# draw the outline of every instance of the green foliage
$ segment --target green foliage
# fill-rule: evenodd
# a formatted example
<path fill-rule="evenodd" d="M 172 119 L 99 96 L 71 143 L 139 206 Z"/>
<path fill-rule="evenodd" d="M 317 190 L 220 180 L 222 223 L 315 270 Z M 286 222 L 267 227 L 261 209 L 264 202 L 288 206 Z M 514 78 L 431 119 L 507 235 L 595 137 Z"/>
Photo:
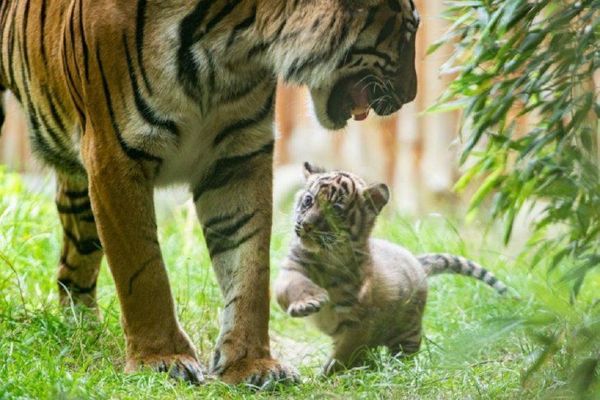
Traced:
<path fill-rule="evenodd" d="M 537 315 L 560 320 L 563 331 L 555 331 L 560 338 L 577 333 L 583 342 L 588 333 L 576 331 L 588 321 L 590 331 L 599 330 L 592 323 L 593 293 L 600 291 L 600 286 L 584 285 L 578 304 L 570 307 L 567 287 L 558 282 L 550 294 L 545 288 L 546 275 L 528 269 L 523 263 L 499 252 L 494 232 L 487 239 L 478 231 L 468 231 L 434 215 L 414 222 L 393 214 L 382 220 L 375 235 L 401 244 L 415 252 L 444 251 L 463 255 L 479 261 L 524 297 L 522 301 L 501 297 L 484 284 L 465 277 L 441 276 L 430 280 L 430 293 L 424 322 L 426 338 L 421 353 L 409 360 L 395 360 L 384 352 L 374 352 L 372 368 L 351 371 L 329 379 L 323 379 L 316 375 L 330 348 L 328 340 L 301 320 L 290 318 L 273 303 L 271 310 L 271 334 L 273 350 L 281 359 L 299 366 L 304 380 L 302 385 L 277 389 L 275 393 L 254 393 L 243 386 L 229 387 L 214 380 L 201 388 L 171 382 L 164 374 L 142 372 L 129 375 L 123 373 L 125 349 L 114 286 L 105 264 L 102 268 L 98 284 L 98 298 L 103 320 L 99 322 L 59 309 L 55 276 L 60 250 L 60 229 L 50 190 L 41 194 L 31 192 L 18 175 L 0 170 L 0 398 L 72 399 L 269 398 L 323 398 L 402 399 L 491 398 L 495 399 L 542 398 L 549 392 L 568 395 L 573 393 L 561 385 L 573 374 L 567 367 L 573 363 L 565 352 L 545 361 L 546 372 L 530 377 L 526 386 L 521 385 L 535 340 L 525 335 Z M 203 364 L 207 366 L 218 332 L 218 315 L 222 300 L 212 272 L 200 228 L 188 207 L 180 206 L 159 220 L 159 235 L 177 304 L 179 319 L 197 347 Z M 289 208 L 276 213 L 272 246 L 273 276 L 286 253 L 290 232 Z M 53 187 L 49 180 L 44 186 Z"/>
<path fill-rule="evenodd" d="M 597 269 L 600 265 L 600 124 L 600 103 L 593 76 L 600 70 L 600 2 L 596 0 L 482 0 L 476 1 L 457 0 L 448 2 L 447 18 L 452 22 L 452 27 L 440 43 L 453 43 L 454 51 L 444 70 L 458 73 L 436 109 L 462 108 L 464 119 L 462 131 L 466 139 L 462 161 L 470 160 L 467 171 L 456 187 L 462 189 L 471 182 L 478 182 L 479 188 L 472 199 L 471 210 L 480 209 L 486 200 L 491 199 L 493 216 L 505 220 L 504 242 L 509 242 L 518 213 L 530 209 L 542 210 L 536 219 L 527 249 L 529 263 L 533 266 L 541 260 L 550 260 L 548 271 L 561 271 L 561 278 L 570 285 L 574 302 L 587 276 L 598 279 Z M 577 357 L 575 384 L 583 393 L 598 376 L 600 360 L 599 306 L 593 310 L 594 319 L 580 326 L 578 333 L 561 330 L 559 320 L 547 321 L 544 329 L 535 330 L 543 349 L 532 364 L 532 372 L 541 367 L 546 359 L 567 348 Z M 518 122 L 527 116 L 525 130 Z"/>

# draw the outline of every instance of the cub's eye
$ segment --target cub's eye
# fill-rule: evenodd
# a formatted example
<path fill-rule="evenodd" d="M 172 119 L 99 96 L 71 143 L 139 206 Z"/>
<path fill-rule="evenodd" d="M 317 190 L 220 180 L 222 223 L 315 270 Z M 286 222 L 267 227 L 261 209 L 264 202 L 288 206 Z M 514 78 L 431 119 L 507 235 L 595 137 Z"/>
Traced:
<path fill-rule="evenodd" d="M 340 214 L 344 212 L 345 208 L 344 204 L 342 203 L 334 203 L 332 206 L 333 210 L 337 213 Z"/>
<path fill-rule="evenodd" d="M 302 201 L 302 206 L 303 208 L 307 208 L 313 205 L 314 200 L 312 196 L 312 195 L 307 193 L 304 197 Z"/>

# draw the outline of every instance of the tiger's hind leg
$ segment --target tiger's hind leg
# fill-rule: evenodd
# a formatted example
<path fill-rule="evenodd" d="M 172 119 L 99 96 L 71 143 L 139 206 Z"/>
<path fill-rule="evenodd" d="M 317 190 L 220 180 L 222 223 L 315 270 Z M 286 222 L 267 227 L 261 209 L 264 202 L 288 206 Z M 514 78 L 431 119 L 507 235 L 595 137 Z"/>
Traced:
<path fill-rule="evenodd" d="M 58 284 L 60 304 L 64 306 L 75 305 L 82 305 L 96 309 L 96 282 L 103 254 L 88 194 L 88 184 L 86 176 L 69 176 L 62 174 L 58 174 L 58 185 L 56 197 L 56 204 L 63 230 L 63 243 L 58 272 Z"/>

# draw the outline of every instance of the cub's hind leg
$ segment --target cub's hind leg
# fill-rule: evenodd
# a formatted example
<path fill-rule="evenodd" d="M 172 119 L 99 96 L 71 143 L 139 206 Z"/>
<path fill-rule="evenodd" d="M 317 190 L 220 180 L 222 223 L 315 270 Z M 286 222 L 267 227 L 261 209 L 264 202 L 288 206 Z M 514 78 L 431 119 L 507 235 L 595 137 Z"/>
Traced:
<path fill-rule="evenodd" d="M 96 282 L 103 254 L 102 247 L 99 239 L 88 193 L 88 184 L 86 176 L 69 176 L 59 173 L 56 198 L 56 204 L 63 230 L 63 242 L 58 272 L 58 284 L 60 304 L 66 306 L 73 304 L 96 308 Z"/>
<path fill-rule="evenodd" d="M 367 355 L 370 348 L 369 341 L 369 328 L 361 326 L 361 321 L 351 320 L 343 320 L 339 322 L 333 337 L 334 346 L 333 353 L 330 358 L 323 367 L 322 373 L 326 375 L 331 375 L 344 370 L 364 365 L 367 360 Z"/>
<path fill-rule="evenodd" d="M 403 332 L 395 338 L 389 341 L 387 345 L 389 351 L 393 356 L 402 357 L 408 356 L 417 353 L 420 349 L 422 338 L 422 329 L 420 321 L 419 323 L 414 325 L 409 329 Z"/>

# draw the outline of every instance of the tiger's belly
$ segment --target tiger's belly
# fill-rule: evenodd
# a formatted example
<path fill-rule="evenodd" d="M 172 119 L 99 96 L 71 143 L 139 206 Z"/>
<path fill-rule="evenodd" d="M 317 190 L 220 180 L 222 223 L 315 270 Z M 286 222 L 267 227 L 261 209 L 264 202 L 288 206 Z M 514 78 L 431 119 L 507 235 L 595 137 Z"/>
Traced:
<path fill-rule="evenodd" d="M 177 136 L 150 125 L 135 113 L 129 113 L 129 119 L 116 122 L 123 128 L 111 134 L 120 134 L 125 145 L 155 157 L 157 165 L 154 182 L 157 187 L 175 184 L 187 184 L 192 186 L 205 177 L 208 172 L 218 166 L 221 161 L 243 156 L 267 145 L 273 141 L 273 123 L 272 98 L 275 88 L 275 82 L 267 84 L 253 95 L 249 101 L 240 101 L 236 103 L 218 105 L 211 111 L 203 115 L 199 111 L 184 95 L 178 95 L 166 100 L 181 99 L 180 104 L 172 103 L 161 110 L 161 115 L 180 115 L 172 120 L 177 130 Z M 70 174 L 85 174 L 85 167 L 81 155 L 81 140 L 82 130 L 79 123 L 68 121 L 59 124 L 48 118 L 50 108 L 44 106 L 53 99 L 40 97 L 23 105 L 29 124 L 30 138 L 35 155 L 61 173 Z M 45 113 L 35 111 L 41 107 L 45 109 Z M 259 119 L 252 117 L 257 114 L 261 114 Z M 264 110 L 266 104 L 269 108 Z"/>

